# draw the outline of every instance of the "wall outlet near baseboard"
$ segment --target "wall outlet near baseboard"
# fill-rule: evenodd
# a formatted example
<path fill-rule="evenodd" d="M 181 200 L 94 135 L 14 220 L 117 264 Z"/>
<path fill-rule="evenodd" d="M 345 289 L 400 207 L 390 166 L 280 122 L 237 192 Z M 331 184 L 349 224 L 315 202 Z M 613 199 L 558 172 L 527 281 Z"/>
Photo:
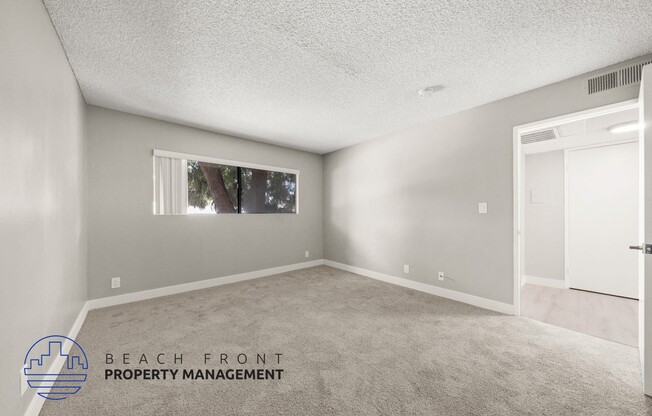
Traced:
<path fill-rule="evenodd" d="M 438 272 L 438 279 L 439 281 L 443 281 L 445 280 L 445 276 L 444 272 L 440 272 L 442 271 Z"/>
<path fill-rule="evenodd" d="M 307 249 L 305 252 L 305 258 L 309 258 L 310 257 L 310 253 Z"/>
<path fill-rule="evenodd" d="M 121 285 L 121 278 L 119 277 L 115 277 L 111 278 L 111 287 L 112 289 L 119 288 Z"/>
<path fill-rule="evenodd" d="M 403 269 L 404 273 L 409 274 L 410 272 L 410 266 L 408 264 L 404 264 L 404 265 Z"/>

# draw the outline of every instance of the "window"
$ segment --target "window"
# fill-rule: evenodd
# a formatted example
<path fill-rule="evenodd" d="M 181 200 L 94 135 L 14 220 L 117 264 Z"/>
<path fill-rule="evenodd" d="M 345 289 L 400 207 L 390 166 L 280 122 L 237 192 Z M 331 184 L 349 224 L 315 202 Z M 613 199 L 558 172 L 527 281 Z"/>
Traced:
<path fill-rule="evenodd" d="M 297 184 L 296 179 L 297 175 L 285 172 L 247 168 L 238 168 L 239 172 L 239 181 L 241 190 L 240 209 L 240 213 L 296 213 L 296 188 Z"/>
<path fill-rule="evenodd" d="M 217 164 L 192 160 L 188 160 L 187 164 L 188 186 L 188 213 L 238 213 L 238 168 L 234 166 Z"/>
<path fill-rule="evenodd" d="M 154 150 L 154 178 L 155 182 L 154 203 L 154 213 L 166 215 L 175 214 L 222 214 L 297 213 L 298 176 L 299 172 L 295 170 L 243 163 L 156 150 Z"/>

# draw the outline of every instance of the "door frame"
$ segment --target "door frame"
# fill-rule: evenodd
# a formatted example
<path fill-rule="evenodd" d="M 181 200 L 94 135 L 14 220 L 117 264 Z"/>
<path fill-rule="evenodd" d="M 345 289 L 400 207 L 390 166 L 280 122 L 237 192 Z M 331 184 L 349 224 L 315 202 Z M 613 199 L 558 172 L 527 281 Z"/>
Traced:
<path fill-rule="evenodd" d="M 513 210 L 514 214 L 513 235 L 513 271 L 514 285 L 513 300 L 514 315 L 521 316 L 521 292 L 524 258 L 524 247 L 522 243 L 524 234 L 524 197 L 525 193 L 523 177 L 524 171 L 524 153 L 520 138 L 521 134 L 554 127 L 561 124 L 584 120 L 627 110 L 639 108 L 638 98 L 608 105 L 533 122 L 513 127 Z"/>

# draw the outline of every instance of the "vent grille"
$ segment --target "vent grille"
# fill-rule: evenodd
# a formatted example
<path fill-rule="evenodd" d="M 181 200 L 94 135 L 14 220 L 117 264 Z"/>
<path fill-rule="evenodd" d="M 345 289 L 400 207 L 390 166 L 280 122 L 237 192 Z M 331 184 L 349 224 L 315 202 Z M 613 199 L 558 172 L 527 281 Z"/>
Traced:
<path fill-rule="evenodd" d="M 641 79 L 643 66 L 647 65 L 652 63 L 652 59 L 648 59 L 648 60 L 613 71 L 589 78 L 587 81 L 588 94 L 590 95 L 612 89 L 629 85 L 640 83 Z"/>
<path fill-rule="evenodd" d="M 549 129 L 532 132 L 521 135 L 521 142 L 523 145 L 533 143 L 541 142 L 543 141 L 559 139 L 559 135 L 556 129 L 552 128 L 554 129 Z"/>

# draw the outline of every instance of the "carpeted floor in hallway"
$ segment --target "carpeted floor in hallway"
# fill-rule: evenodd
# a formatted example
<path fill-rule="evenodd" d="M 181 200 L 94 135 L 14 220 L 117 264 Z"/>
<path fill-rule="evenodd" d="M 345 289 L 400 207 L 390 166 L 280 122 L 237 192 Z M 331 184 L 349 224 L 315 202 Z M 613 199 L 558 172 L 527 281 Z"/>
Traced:
<path fill-rule="evenodd" d="M 336 415 L 644 415 L 652 409 L 652 402 L 643 395 L 637 349 L 519 317 L 508 316 L 377 281 L 324 266 L 193 292 L 90 311 L 77 339 L 88 355 L 90 365 L 89 378 L 77 394 L 61 401 L 46 401 L 41 415 Z M 280 380 L 181 379 L 185 370 L 257 369 L 283 369 Z M 179 369 L 176 380 L 105 380 L 105 370 Z M 115 357 L 113 365 L 104 363 L 107 352 Z M 173 363 L 174 354 L 183 354 L 183 363 Z M 265 354 L 266 364 L 256 363 L 257 354 Z M 130 353 L 130 365 L 121 362 L 124 353 Z M 144 353 L 148 363 L 138 363 Z M 210 353 L 210 360 L 204 364 L 205 353 Z"/>

